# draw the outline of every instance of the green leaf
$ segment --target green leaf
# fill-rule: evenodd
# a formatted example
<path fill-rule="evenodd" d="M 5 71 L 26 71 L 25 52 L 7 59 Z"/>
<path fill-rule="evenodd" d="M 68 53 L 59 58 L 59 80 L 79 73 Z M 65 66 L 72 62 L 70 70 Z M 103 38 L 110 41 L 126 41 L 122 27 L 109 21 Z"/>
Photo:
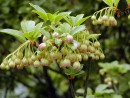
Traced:
<path fill-rule="evenodd" d="M 81 24 L 86 20 L 92 16 L 88 16 L 86 17 L 81 19 L 76 22 L 76 26 L 80 25 Z"/>
<path fill-rule="evenodd" d="M 36 10 L 40 12 L 46 13 L 44 9 L 43 9 L 37 5 L 35 5 L 31 3 L 29 3 L 30 5 L 31 6 Z"/>
<path fill-rule="evenodd" d="M 72 20 L 70 16 L 66 16 L 65 18 L 64 16 L 65 21 L 71 25 L 72 27 L 73 23 Z"/>
<path fill-rule="evenodd" d="M 84 30 L 85 30 L 85 26 L 84 25 L 80 25 L 80 26 L 74 28 L 71 33 L 73 34 L 71 35 L 76 35 L 74 34 L 79 33 Z"/>
<path fill-rule="evenodd" d="M 21 40 L 22 41 L 26 41 L 26 39 L 23 34 L 23 33 L 17 30 L 9 29 L 3 29 L 1 30 L 0 31 L 1 32 L 2 32 L 13 36 Z"/>
<path fill-rule="evenodd" d="M 77 21 L 75 17 L 71 16 L 72 25 L 75 26 L 76 22 Z"/>
<path fill-rule="evenodd" d="M 32 40 L 33 38 L 32 37 L 33 33 L 28 32 L 24 32 L 24 35 L 27 39 Z"/>
<path fill-rule="evenodd" d="M 64 12 L 60 13 L 56 16 L 55 21 L 56 22 L 60 21 L 62 19 L 66 16 L 70 14 L 72 12 Z"/>
<path fill-rule="evenodd" d="M 43 24 L 42 22 L 40 23 L 38 23 L 35 27 L 33 33 L 34 31 L 33 38 L 34 39 L 35 39 L 39 37 L 41 33 L 41 29 Z"/>
<path fill-rule="evenodd" d="M 71 26 L 67 23 L 62 23 L 64 24 L 60 24 L 57 28 L 51 26 L 51 27 L 54 31 L 59 33 L 61 36 L 62 34 L 66 35 L 66 33 L 70 33 L 71 29 Z"/>
<path fill-rule="evenodd" d="M 55 19 L 56 15 L 55 14 L 47 13 L 48 19 L 51 21 L 49 22 L 53 22 Z"/>
<path fill-rule="evenodd" d="M 96 87 L 96 91 L 94 92 L 101 92 L 107 88 L 109 86 L 105 84 L 101 84 Z"/>
<path fill-rule="evenodd" d="M 39 11 L 34 10 L 33 12 L 39 15 L 39 17 L 45 21 L 49 20 L 48 19 L 47 14 Z"/>
<path fill-rule="evenodd" d="M 34 29 L 35 25 L 35 22 L 30 20 L 31 21 L 22 21 L 21 23 L 21 27 L 23 31 L 24 32 L 30 32 Z"/>
<path fill-rule="evenodd" d="M 103 0 L 107 5 L 112 6 L 113 6 L 113 0 Z"/>
<path fill-rule="evenodd" d="M 80 14 L 75 17 L 76 19 L 76 21 L 78 21 L 83 18 L 84 14 Z"/>
<path fill-rule="evenodd" d="M 42 28 L 41 33 L 48 38 L 52 37 L 51 36 L 50 33 L 43 29 Z"/>

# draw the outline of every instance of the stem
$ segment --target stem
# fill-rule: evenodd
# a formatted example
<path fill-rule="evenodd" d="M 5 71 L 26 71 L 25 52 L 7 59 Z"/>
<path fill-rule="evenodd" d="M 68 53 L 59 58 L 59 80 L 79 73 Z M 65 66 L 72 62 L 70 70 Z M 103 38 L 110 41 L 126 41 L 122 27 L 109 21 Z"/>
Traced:
<path fill-rule="evenodd" d="M 30 40 L 28 40 L 22 44 L 13 52 L 7 56 L 4 60 L 5 60 L 9 57 L 15 53 L 20 49 L 24 47 L 24 46 L 30 42 Z"/>
<path fill-rule="evenodd" d="M 84 98 L 88 97 L 87 96 L 87 90 L 89 82 L 89 78 L 90 70 L 91 62 L 92 58 L 90 56 L 88 60 L 89 62 L 87 68 L 86 72 L 87 70 L 86 75 L 85 85 Z"/>
<path fill-rule="evenodd" d="M 71 78 L 67 79 L 69 80 L 69 86 L 70 92 L 72 96 L 72 98 L 75 98 L 75 94 L 73 86 L 73 78 Z"/>

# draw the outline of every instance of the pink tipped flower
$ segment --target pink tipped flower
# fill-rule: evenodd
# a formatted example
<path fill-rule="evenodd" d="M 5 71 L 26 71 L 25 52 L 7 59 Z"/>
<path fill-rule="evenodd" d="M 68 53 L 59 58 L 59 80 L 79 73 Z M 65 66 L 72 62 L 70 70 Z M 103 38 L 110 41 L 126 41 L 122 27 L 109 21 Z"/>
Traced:
<path fill-rule="evenodd" d="M 72 43 L 74 39 L 73 40 L 73 36 L 69 35 L 67 35 L 66 40 L 68 43 Z"/>
<path fill-rule="evenodd" d="M 46 46 L 46 43 L 41 43 L 40 45 L 39 43 L 39 48 L 40 50 L 44 50 Z"/>
<path fill-rule="evenodd" d="M 56 32 L 55 32 L 51 35 L 54 37 L 58 37 L 60 35 Z"/>

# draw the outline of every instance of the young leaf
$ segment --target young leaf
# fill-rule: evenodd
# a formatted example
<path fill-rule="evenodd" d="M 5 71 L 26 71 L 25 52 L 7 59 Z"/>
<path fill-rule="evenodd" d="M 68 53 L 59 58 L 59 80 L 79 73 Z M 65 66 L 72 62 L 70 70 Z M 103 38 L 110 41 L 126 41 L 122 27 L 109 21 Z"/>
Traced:
<path fill-rule="evenodd" d="M 60 13 L 56 16 L 55 21 L 56 22 L 60 21 L 62 19 L 66 16 L 70 14 L 72 12 L 64 12 Z"/>
<path fill-rule="evenodd" d="M 39 17 L 45 21 L 49 20 L 48 19 L 47 14 L 36 10 L 32 11 L 40 16 Z"/>
<path fill-rule="evenodd" d="M 75 26 L 77 20 L 75 19 L 77 18 L 72 16 L 70 17 L 72 21 L 72 25 Z"/>
<path fill-rule="evenodd" d="M 34 34 L 36 32 L 42 31 L 41 30 L 43 23 L 42 21 L 41 23 L 39 23 L 35 26 L 34 30 Z"/>
<path fill-rule="evenodd" d="M 56 15 L 55 14 L 47 13 L 48 19 L 51 21 L 49 22 L 53 22 L 55 19 Z"/>
<path fill-rule="evenodd" d="M 30 5 L 31 6 L 36 10 L 43 13 L 46 13 L 44 9 L 43 9 L 37 5 L 35 5 L 31 3 L 29 3 Z"/>
<path fill-rule="evenodd" d="M 92 16 L 88 16 L 86 17 L 81 19 L 76 22 L 76 26 L 78 26 L 84 22 L 86 20 Z"/>
<path fill-rule="evenodd" d="M 35 22 L 33 21 L 23 21 L 22 20 L 21 25 L 23 32 L 31 32 L 35 26 Z"/>
<path fill-rule="evenodd" d="M 76 21 L 78 21 L 83 18 L 84 14 L 80 14 L 75 17 L 76 19 Z"/>
<path fill-rule="evenodd" d="M 43 24 L 42 22 L 40 23 L 38 23 L 35 27 L 33 33 L 33 39 L 37 39 L 41 33 L 41 29 Z"/>
<path fill-rule="evenodd" d="M 72 20 L 70 16 L 66 16 L 65 18 L 64 16 L 65 21 L 71 25 L 72 27 L 73 23 Z"/>
<path fill-rule="evenodd" d="M 113 6 L 113 0 L 103 0 L 107 5 L 112 6 Z"/>
<path fill-rule="evenodd" d="M 73 34 L 71 35 L 75 35 L 75 34 L 80 32 L 81 31 L 85 30 L 85 26 L 84 25 L 80 25 L 80 26 L 74 28 L 71 33 Z"/>
<path fill-rule="evenodd" d="M 17 30 L 9 29 L 4 29 L 0 30 L 0 32 L 2 32 L 13 36 L 23 41 L 26 41 L 26 39 L 23 34 L 23 33 Z"/>
<path fill-rule="evenodd" d="M 43 29 L 42 28 L 41 33 L 48 38 L 52 37 L 51 36 L 50 33 Z"/>
<path fill-rule="evenodd" d="M 24 35 L 27 39 L 32 40 L 33 38 L 32 37 L 32 33 L 26 32 L 24 32 Z"/>

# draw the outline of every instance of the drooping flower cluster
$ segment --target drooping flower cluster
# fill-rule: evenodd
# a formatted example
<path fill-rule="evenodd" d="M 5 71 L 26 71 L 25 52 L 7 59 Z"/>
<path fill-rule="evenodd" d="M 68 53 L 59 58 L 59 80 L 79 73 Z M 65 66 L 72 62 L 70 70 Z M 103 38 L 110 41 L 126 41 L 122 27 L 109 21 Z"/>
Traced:
<path fill-rule="evenodd" d="M 58 32 L 56 32 L 52 33 L 51 38 L 49 39 L 44 36 L 43 38 L 43 42 L 39 44 L 38 49 L 34 49 L 34 47 L 31 43 L 31 41 L 28 41 L 23 44 L 15 51 L 5 58 L 3 62 L 0 66 L 0 68 L 5 69 L 13 68 L 16 67 L 19 69 L 30 65 L 35 67 L 44 66 L 49 66 L 54 60 L 57 61 L 57 62 L 61 68 L 69 68 L 70 66 L 74 68 L 76 70 L 80 70 L 82 67 L 81 63 L 80 63 L 82 60 L 87 61 L 89 56 L 91 56 L 93 60 L 94 59 L 99 60 L 97 59 L 102 59 L 105 57 L 100 47 L 100 43 L 96 40 L 93 37 L 91 40 L 91 37 L 95 35 L 91 34 L 89 34 L 88 31 L 82 31 L 82 32 L 77 34 L 74 36 L 68 34 L 65 36 L 61 37 Z"/>
<path fill-rule="evenodd" d="M 116 8 L 114 7 L 107 7 L 103 9 L 102 9 L 99 11 L 95 12 L 91 18 L 92 19 L 92 23 L 95 25 L 100 24 L 102 24 L 106 26 L 116 26 L 117 24 L 117 22 L 114 16 L 114 14 L 116 10 Z"/>
<path fill-rule="evenodd" d="M 94 35 L 92 34 L 87 33 L 89 32 L 83 31 L 81 33 L 77 34 L 74 36 L 68 34 L 65 36 L 61 37 L 59 33 L 57 32 L 52 33 L 52 37 L 51 39 L 47 39 L 44 35 L 43 40 L 43 42 L 39 44 L 40 53 L 41 53 L 45 61 L 46 60 L 50 59 L 49 62 L 50 63 L 54 60 L 56 60 L 60 67 L 63 68 L 67 68 L 71 66 L 72 67 L 77 70 L 81 69 L 81 64 L 79 63 L 83 60 L 87 61 L 89 56 L 91 56 L 93 60 L 94 59 L 98 60 L 99 59 L 103 59 L 105 57 L 100 47 L 100 43 L 96 40 L 95 42 L 94 38 L 92 42 L 91 39 L 88 38 Z"/>
<path fill-rule="evenodd" d="M 23 21 L 21 22 L 22 32 L 17 30 L 11 30 L 11 35 L 13 31 L 14 32 L 18 32 L 14 34 L 16 37 L 20 38 L 24 41 L 25 41 L 17 50 L 10 54 L 5 58 L 0 66 L 1 69 L 7 69 L 16 67 L 16 68 L 20 69 L 27 66 L 32 66 L 37 67 L 44 66 L 48 66 L 54 63 L 54 61 L 58 63 L 56 64 L 65 71 L 64 72 L 68 75 L 70 75 L 74 76 L 79 74 L 83 72 L 81 69 L 83 68 L 83 64 L 81 64 L 81 61 L 87 61 L 90 56 L 93 60 L 103 59 L 105 57 L 100 46 L 100 44 L 97 40 L 98 35 L 100 34 L 90 34 L 85 25 L 82 24 L 85 20 L 89 18 L 89 16 L 84 18 L 83 19 L 84 14 L 80 14 L 75 17 L 73 16 L 69 16 L 70 12 L 64 12 L 55 14 L 47 13 L 41 8 L 39 6 L 30 4 L 35 10 L 34 12 L 38 14 L 44 21 L 44 23 L 42 22 L 35 24 L 35 22 L 31 20 L 27 21 Z M 37 39 L 42 36 L 43 37 L 42 41 L 38 44 Z M 8 30 L 2 30 L 2 32 L 8 32 Z M 60 20 L 64 20 L 65 21 L 60 21 Z"/>

